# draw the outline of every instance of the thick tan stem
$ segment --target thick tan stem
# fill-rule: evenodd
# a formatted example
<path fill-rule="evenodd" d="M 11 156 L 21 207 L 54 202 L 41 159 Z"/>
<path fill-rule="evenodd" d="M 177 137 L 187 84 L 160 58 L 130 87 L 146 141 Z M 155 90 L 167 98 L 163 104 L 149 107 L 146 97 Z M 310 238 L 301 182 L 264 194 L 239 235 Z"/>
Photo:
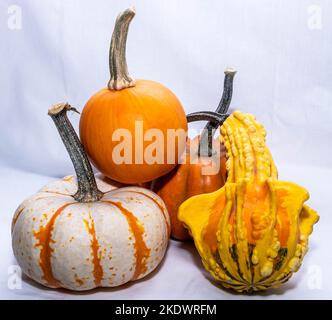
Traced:
<path fill-rule="evenodd" d="M 111 41 L 110 52 L 109 57 L 110 75 L 110 79 L 107 87 L 111 90 L 121 90 L 126 88 L 135 86 L 135 80 L 130 77 L 128 73 L 126 58 L 126 44 L 129 25 L 135 14 L 134 8 L 129 8 L 123 12 L 117 17 Z"/>

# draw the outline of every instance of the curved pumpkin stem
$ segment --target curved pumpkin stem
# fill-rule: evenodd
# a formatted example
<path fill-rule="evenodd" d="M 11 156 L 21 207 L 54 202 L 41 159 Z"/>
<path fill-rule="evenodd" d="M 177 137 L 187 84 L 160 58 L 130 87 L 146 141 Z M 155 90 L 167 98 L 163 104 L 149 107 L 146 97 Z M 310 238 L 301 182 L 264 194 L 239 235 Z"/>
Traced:
<path fill-rule="evenodd" d="M 100 200 L 103 194 L 98 188 L 96 182 L 91 165 L 89 161 L 82 145 L 74 129 L 67 116 L 67 111 L 74 111 L 79 113 L 77 110 L 66 103 L 60 103 L 51 107 L 48 112 L 55 124 L 71 159 L 77 176 L 78 186 L 78 192 L 73 196 L 76 201 L 83 202 L 94 202 Z"/>
<path fill-rule="evenodd" d="M 135 11 L 133 7 L 132 7 L 119 14 L 116 21 L 112 36 L 109 56 L 110 78 L 108 85 L 109 90 L 121 90 L 126 88 L 135 86 L 135 80 L 130 77 L 128 73 L 126 58 L 126 44 L 129 25 L 131 21 L 135 15 Z"/>
<path fill-rule="evenodd" d="M 233 90 L 233 83 L 234 77 L 236 73 L 236 70 L 229 68 L 224 71 L 225 75 L 224 82 L 224 87 L 222 97 L 217 108 L 215 112 L 222 114 L 226 114 L 229 108 L 231 102 Z M 208 122 L 202 132 L 198 152 L 199 155 L 206 156 L 212 156 L 212 145 L 213 137 L 218 126 L 215 125 L 215 123 Z M 221 125 L 222 123 L 218 124 Z"/>
<path fill-rule="evenodd" d="M 216 128 L 226 120 L 228 116 L 227 114 L 222 114 L 214 112 L 207 111 L 203 111 L 201 112 L 196 112 L 189 114 L 186 116 L 187 120 L 188 123 L 198 121 L 208 121 L 212 123 L 216 126 Z"/>

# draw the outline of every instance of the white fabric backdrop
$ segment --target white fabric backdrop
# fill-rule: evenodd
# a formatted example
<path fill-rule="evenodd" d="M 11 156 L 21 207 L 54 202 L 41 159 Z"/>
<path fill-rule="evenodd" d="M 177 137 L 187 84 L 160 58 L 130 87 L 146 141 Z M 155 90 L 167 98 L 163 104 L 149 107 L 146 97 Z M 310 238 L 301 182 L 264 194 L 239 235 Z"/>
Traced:
<path fill-rule="evenodd" d="M 23 290 L 13 291 L 7 288 L 7 267 L 14 262 L 11 252 L 9 226 L 14 209 L 23 198 L 34 192 L 52 177 L 65 175 L 73 171 L 69 159 L 54 127 L 46 113 L 49 106 L 55 102 L 67 101 L 80 110 L 92 94 L 107 84 L 108 78 L 108 47 L 116 15 L 130 5 L 135 4 L 137 14 L 131 25 L 128 38 L 127 57 L 130 72 L 134 77 L 159 81 L 172 89 L 182 102 L 187 113 L 204 109 L 214 110 L 220 98 L 224 69 L 231 66 L 238 70 L 235 82 L 232 109 L 238 109 L 255 114 L 258 120 L 264 124 L 268 133 L 268 142 L 279 168 L 281 178 L 301 183 L 308 188 L 312 196 L 309 203 L 320 212 L 321 220 L 312 239 L 312 249 L 305 261 L 304 267 L 292 280 L 288 290 L 275 291 L 266 298 L 332 297 L 332 277 L 328 262 L 332 262 L 332 254 L 328 246 L 332 223 L 328 208 L 331 197 L 332 81 L 332 19 L 332 2 L 327 0 L 210 0 L 206 1 L 194 0 L 94 0 L 1 0 L 0 5 L 0 81 L 1 103 L 0 128 L 1 200 L 0 298 L 61 298 L 64 293 L 44 290 L 24 281 Z M 199 261 L 196 257 L 192 265 L 191 256 L 179 243 L 172 242 L 165 263 L 149 280 L 117 291 L 105 291 L 94 293 L 100 298 L 239 298 L 212 285 L 202 274 Z M 313 269 L 322 275 L 322 289 L 313 289 L 305 278 Z M 13 21 L 13 12 L 21 8 L 21 28 L 16 29 L 18 21 Z M 79 117 L 74 114 L 71 118 L 77 128 Z M 171 293 L 173 286 L 178 293 Z"/>

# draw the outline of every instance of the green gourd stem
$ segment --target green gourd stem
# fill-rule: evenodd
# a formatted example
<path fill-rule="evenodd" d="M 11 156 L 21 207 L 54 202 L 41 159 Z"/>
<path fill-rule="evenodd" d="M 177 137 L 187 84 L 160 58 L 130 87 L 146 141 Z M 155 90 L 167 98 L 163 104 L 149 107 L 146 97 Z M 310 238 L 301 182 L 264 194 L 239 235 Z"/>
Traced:
<path fill-rule="evenodd" d="M 76 173 L 78 184 L 78 192 L 72 197 L 79 202 L 94 202 L 100 200 L 104 193 L 98 189 L 93 171 L 90 163 L 82 145 L 72 125 L 67 116 L 67 111 L 74 111 L 79 113 L 77 110 L 66 103 L 60 103 L 51 107 L 48 112 L 55 124 L 71 159 Z"/>
<path fill-rule="evenodd" d="M 126 59 L 126 44 L 129 26 L 131 21 L 135 15 L 135 11 L 133 7 L 132 7 L 119 14 L 116 20 L 115 25 L 112 36 L 109 55 L 110 79 L 107 87 L 111 90 L 121 90 L 126 88 L 135 86 L 135 80 L 130 77 L 128 71 Z"/>
<path fill-rule="evenodd" d="M 223 114 L 226 114 L 229 108 L 231 102 L 233 90 L 233 83 L 234 77 L 236 73 L 236 70 L 229 68 L 224 71 L 225 75 L 224 80 L 224 85 L 222 97 L 217 108 L 215 112 Z M 213 143 L 213 137 L 216 131 L 216 127 L 214 123 L 208 122 L 202 132 L 199 147 L 198 154 L 204 156 L 212 156 L 213 148 L 212 141 Z"/>

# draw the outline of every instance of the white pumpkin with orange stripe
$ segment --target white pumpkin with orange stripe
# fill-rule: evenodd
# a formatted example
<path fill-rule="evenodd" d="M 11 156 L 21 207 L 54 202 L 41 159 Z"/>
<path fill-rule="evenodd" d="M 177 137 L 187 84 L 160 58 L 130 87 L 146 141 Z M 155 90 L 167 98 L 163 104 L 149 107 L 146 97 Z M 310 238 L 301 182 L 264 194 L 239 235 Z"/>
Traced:
<path fill-rule="evenodd" d="M 14 216 L 12 226 L 12 241 L 14 254 L 23 272 L 36 281 L 46 286 L 54 288 L 62 287 L 73 290 L 87 290 L 99 287 L 113 287 L 144 277 L 157 267 L 165 253 L 169 236 L 169 217 L 164 202 L 154 193 L 141 187 L 130 187 L 118 188 L 93 175 L 92 170 L 77 136 L 66 115 L 67 110 L 74 110 L 67 103 L 53 106 L 49 112 L 57 127 L 74 164 L 78 179 L 72 176 L 51 183 L 23 202 L 18 208 Z"/>

